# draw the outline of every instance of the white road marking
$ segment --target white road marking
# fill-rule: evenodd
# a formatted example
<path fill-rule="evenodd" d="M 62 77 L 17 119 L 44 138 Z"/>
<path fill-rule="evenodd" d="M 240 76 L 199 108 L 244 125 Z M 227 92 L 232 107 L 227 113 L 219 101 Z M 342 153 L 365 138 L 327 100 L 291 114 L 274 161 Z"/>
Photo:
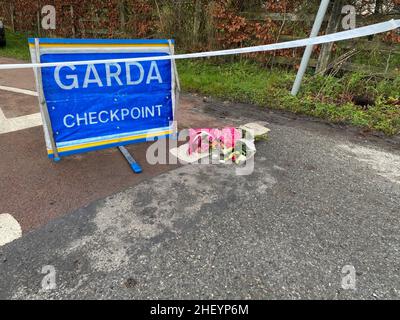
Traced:
<path fill-rule="evenodd" d="M 7 119 L 0 107 L 0 134 L 8 133 L 11 132 L 18 131 L 42 125 L 42 119 L 40 113 L 38 113 Z M 11 92 L 20 93 L 33 96 L 38 96 L 38 93 L 34 91 L 5 86 L 0 86 L 0 90 L 3 90 Z"/>
<path fill-rule="evenodd" d="M 41 126 L 42 124 L 42 118 L 40 113 L 37 113 L 29 115 L 22 116 L 14 118 L 7 119 L 4 114 L 0 107 L 0 134 L 2 134 L 27 129 L 32 127 Z"/>
<path fill-rule="evenodd" d="M 0 107 L 0 124 L 5 121 L 7 120 L 2 110 L 1 109 Z M 1 126 L 0 129 L 1 131 Z"/>
<path fill-rule="evenodd" d="M 379 175 L 391 181 L 391 182 L 400 184 L 400 155 L 397 154 L 379 150 L 378 149 L 352 144 L 342 144 L 338 146 L 338 148 L 345 151 L 359 161 L 367 164 L 371 168 Z"/>
<path fill-rule="evenodd" d="M 14 88 L 15 87 L 1 86 L 0 84 L 0 90 L 8 91 L 16 93 L 20 93 L 33 96 L 38 96 L 38 93 L 34 91 L 24 89 Z"/>
<path fill-rule="evenodd" d="M 0 246 L 2 246 L 15 240 L 21 237 L 22 235 L 22 231 L 19 223 L 9 214 L 0 214 Z"/>

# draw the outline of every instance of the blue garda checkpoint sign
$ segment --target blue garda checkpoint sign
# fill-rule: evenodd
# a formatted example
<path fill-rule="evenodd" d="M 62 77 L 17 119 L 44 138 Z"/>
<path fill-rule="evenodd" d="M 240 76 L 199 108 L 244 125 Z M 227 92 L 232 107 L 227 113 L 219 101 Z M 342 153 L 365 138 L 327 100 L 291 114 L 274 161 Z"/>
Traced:
<path fill-rule="evenodd" d="M 54 153 L 51 142 L 53 138 L 59 156 L 63 156 L 106 148 L 147 141 L 169 136 L 173 131 L 173 126 L 175 103 L 175 73 L 170 59 L 164 60 L 126 62 L 49 67 L 41 68 L 41 83 L 36 84 L 42 88 L 50 122 L 43 124 L 48 156 L 53 159 Z M 35 49 L 35 39 L 29 39 L 30 49 L 33 64 L 39 61 L 43 63 L 133 58 L 171 55 L 171 46 L 168 40 L 135 40 L 39 39 L 39 50 Z M 39 51 L 40 59 L 35 55 Z M 36 75 L 36 79 L 40 81 L 40 77 Z"/>

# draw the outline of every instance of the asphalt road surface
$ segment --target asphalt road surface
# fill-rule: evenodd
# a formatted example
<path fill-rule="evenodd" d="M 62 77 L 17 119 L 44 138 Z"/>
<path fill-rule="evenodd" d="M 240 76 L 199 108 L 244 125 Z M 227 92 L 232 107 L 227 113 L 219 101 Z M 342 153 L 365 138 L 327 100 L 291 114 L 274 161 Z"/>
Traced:
<path fill-rule="evenodd" d="M 398 138 L 388 139 L 361 134 L 355 129 L 333 126 L 303 118 L 268 111 L 252 106 L 214 101 L 204 101 L 198 97 L 186 95 L 180 116 L 183 126 L 215 126 L 229 123 L 240 124 L 252 121 L 266 121 L 271 132 L 269 141 L 258 142 L 253 174 L 244 176 L 237 175 L 236 166 L 212 165 L 158 166 L 146 165 L 144 176 L 134 176 L 124 164 L 118 154 L 109 150 L 62 160 L 60 168 L 45 159 L 38 127 L 0 135 L 1 161 L 1 210 L 11 214 L 24 225 L 22 238 L 0 247 L 0 299 L 72 298 L 112 298 L 135 299 L 151 298 L 288 299 L 336 299 L 351 298 L 374 299 L 400 299 L 400 144 Z M 45 202 L 55 195 L 59 204 L 54 211 Z M 142 145 L 135 151 L 144 153 L 148 146 Z M 45 181 L 58 181 L 54 185 Z"/>
<path fill-rule="evenodd" d="M 258 142 L 254 173 L 248 176 L 238 176 L 233 166 L 203 165 L 187 165 L 148 179 L 138 184 L 48 223 L 44 226 L 1 248 L 0 262 L 1 266 L 0 298 L 253 298 L 258 299 L 281 298 L 400 298 L 400 229 L 400 153 L 397 145 L 372 142 L 321 124 L 300 122 L 286 120 L 287 123 L 269 123 L 272 133 L 269 142 Z M 55 267 L 57 287 L 53 290 L 42 290 L 41 284 L 43 277 L 42 268 L 48 265 Z M 356 273 L 356 290 L 343 289 L 343 266 L 353 266 Z M 268 116 L 258 112 L 258 120 L 268 120 Z"/>

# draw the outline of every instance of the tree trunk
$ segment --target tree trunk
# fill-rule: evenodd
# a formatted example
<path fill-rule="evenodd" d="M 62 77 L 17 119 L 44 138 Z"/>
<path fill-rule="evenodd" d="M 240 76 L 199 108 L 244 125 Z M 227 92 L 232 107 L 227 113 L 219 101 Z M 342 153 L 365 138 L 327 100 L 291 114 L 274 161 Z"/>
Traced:
<path fill-rule="evenodd" d="M 339 25 L 341 21 L 341 11 L 345 0 L 335 0 L 332 7 L 329 19 L 327 28 L 325 34 L 329 34 L 337 32 Z M 327 43 L 322 45 L 316 68 L 316 73 L 322 73 L 326 72 L 330 59 L 331 52 L 333 47 L 333 42 Z"/>
<path fill-rule="evenodd" d="M 10 18 L 12 31 L 14 32 L 16 31 L 15 28 L 15 22 L 14 15 L 15 11 L 14 8 L 14 4 L 12 3 L 10 3 Z"/>
<path fill-rule="evenodd" d="M 198 43 L 199 39 L 200 26 L 201 22 L 202 8 L 202 0 L 196 0 L 195 5 L 195 9 L 193 25 L 193 44 L 195 47 Z"/>
<path fill-rule="evenodd" d="M 76 30 L 75 21 L 74 10 L 73 5 L 70 5 L 70 13 L 71 19 L 72 33 L 74 39 L 76 36 Z"/>
<path fill-rule="evenodd" d="M 383 0 L 376 0 L 375 4 L 375 8 L 374 12 L 375 14 L 379 14 L 382 13 L 383 5 Z"/>
<path fill-rule="evenodd" d="M 120 30 L 123 32 L 127 31 L 126 30 L 126 5 L 125 0 L 120 0 L 118 1 L 118 5 L 120 20 Z"/>

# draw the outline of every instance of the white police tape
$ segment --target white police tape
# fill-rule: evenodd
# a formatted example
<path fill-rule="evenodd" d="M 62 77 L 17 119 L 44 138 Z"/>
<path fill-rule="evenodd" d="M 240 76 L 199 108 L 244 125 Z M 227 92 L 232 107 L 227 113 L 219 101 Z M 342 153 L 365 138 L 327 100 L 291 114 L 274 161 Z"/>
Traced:
<path fill-rule="evenodd" d="M 238 54 L 261 52 L 294 48 L 346 40 L 372 35 L 389 31 L 396 29 L 400 27 L 400 19 L 395 20 L 393 19 L 388 21 L 367 26 L 354 29 L 321 36 L 272 44 L 233 49 L 213 51 L 195 53 L 148 57 L 117 59 L 94 60 L 82 61 L 72 61 L 62 62 L 40 63 L 18 64 L 6 64 L 0 65 L 0 70 L 12 69 L 35 68 L 39 68 L 63 66 L 69 66 L 103 64 L 110 64 L 136 62 L 144 61 L 171 60 L 195 58 L 213 57 L 220 56 Z"/>

